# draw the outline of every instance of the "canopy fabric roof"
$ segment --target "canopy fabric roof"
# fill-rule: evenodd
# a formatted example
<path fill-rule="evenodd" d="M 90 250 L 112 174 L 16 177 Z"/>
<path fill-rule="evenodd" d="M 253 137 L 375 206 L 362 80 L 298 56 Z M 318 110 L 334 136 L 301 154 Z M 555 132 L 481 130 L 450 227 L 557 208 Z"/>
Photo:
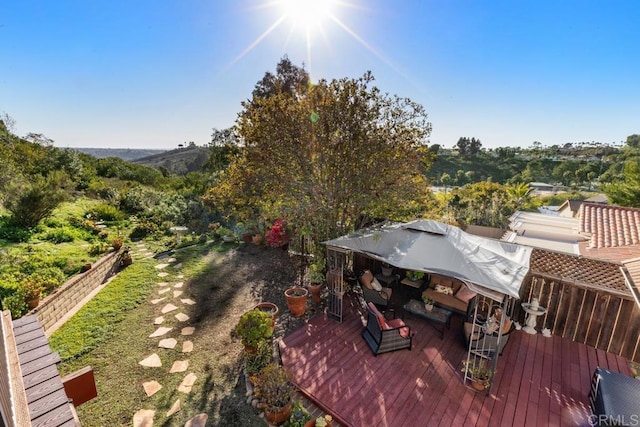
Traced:
<path fill-rule="evenodd" d="M 358 252 L 400 268 L 444 275 L 462 280 L 472 285 L 475 290 L 495 299 L 497 293 L 519 298 L 519 289 L 529 269 L 529 261 L 532 250 L 531 248 L 469 234 L 456 227 L 432 220 L 417 220 L 409 223 L 394 223 L 360 230 L 355 233 L 324 242 L 325 245 Z M 478 285 L 487 290 L 478 289 L 472 284 Z"/>

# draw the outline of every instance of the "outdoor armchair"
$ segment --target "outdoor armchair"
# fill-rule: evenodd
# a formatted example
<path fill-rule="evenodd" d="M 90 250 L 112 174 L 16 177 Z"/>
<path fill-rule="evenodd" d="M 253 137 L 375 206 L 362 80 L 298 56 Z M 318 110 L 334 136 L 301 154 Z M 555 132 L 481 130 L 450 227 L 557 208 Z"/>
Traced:
<path fill-rule="evenodd" d="M 365 303 L 372 303 L 379 307 L 385 308 L 388 306 L 392 293 L 392 288 L 382 287 L 369 270 L 365 270 L 360 277 L 359 283 L 360 282 Z"/>
<path fill-rule="evenodd" d="M 464 322 L 463 329 L 465 339 L 472 352 L 480 356 L 488 358 L 492 358 L 497 354 L 502 354 L 511 333 L 516 328 L 510 318 L 506 317 L 501 332 L 500 329 L 500 321 L 501 311 L 499 308 L 494 315 L 488 319 L 490 321 L 479 324 L 474 324 L 470 322 Z"/>
<path fill-rule="evenodd" d="M 407 325 L 400 319 L 386 319 L 382 313 L 377 309 L 373 303 L 367 303 L 367 324 L 365 329 L 362 334 L 363 337 L 375 355 L 398 350 L 407 349 L 411 350 L 413 333 L 408 325 Z"/>

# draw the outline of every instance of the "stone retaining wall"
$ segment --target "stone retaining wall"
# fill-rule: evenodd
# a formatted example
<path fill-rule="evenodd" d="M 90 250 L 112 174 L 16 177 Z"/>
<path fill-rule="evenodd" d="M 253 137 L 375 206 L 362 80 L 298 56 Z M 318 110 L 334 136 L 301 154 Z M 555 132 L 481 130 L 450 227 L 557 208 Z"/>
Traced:
<path fill-rule="evenodd" d="M 112 275 L 116 272 L 119 266 L 120 252 L 114 251 L 92 264 L 92 269 L 71 278 L 54 292 L 45 298 L 31 313 L 36 315 L 46 334 L 51 327 L 70 311 L 92 291 L 107 280 Z"/>

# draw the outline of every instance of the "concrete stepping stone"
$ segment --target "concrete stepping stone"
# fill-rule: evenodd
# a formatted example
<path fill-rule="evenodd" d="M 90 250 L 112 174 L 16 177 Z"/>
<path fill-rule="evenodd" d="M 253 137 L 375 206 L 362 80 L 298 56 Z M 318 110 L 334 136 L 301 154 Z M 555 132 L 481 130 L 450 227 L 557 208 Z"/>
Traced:
<path fill-rule="evenodd" d="M 173 296 L 174 298 L 178 298 L 179 296 L 183 294 L 183 291 L 179 290 L 175 290 L 177 291 L 173 291 Z"/>
<path fill-rule="evenodd" d="M 181 299 L 181 302 L 185 304 L 192 305 L 196 304 L 196 301 L 193 300 L 189 298 L 185 299 Z"/>
<path fill-rule="evenodd" d="M 179 264 L 175 264 L 173 267 L 174 269 L 178 269 L 182 268 L 183 264 L 182 266 L 182 263 L 177 263 Z"/>
<path fill-rule="evenodd" d="M 185 393 L 190 393 L 192 388 L 195 383 L 196 379 L 197 381 L 197 376 L 193 373 L 191 373 L 186 376 L 178 387 L 178 391 Z"/>
<path fill-rule="evenodd" d="M 155 410 L 141 409 L 134 414 L 133 419 L 133 427 L 153 427 L 153 419 L 155 414 Z"/>
<path fill-rule="evenodd" d="M 174 288 L 182 288 L 184 284 L 184 282 L 177 282 L 174 286 Z"/>
<path fill-rule="evenodd" d="M 171 407 L 167 412 L 166 417 L 170 417 L 171 416 L 177 412 L 180 411 L 181 407 L 180 398 L 173 403 Z"/>
<path fill-rule="evenodd" d="M 163 323 L 165 319 L 164 320 L 164 316 L 159 316 L 154 319 L 154 325 L 158 325 Z"/>
<path fill-rule="evenodd" d="M 165 297 L 160 298 L 151 300 L 151 302 L 154 306 L 155 305 L 157 304 L 167 298 Z"/>
<path fill-rule="evenodd" d="M 182 328 L 181 333 L 181 335 L 186 336 L 192 335 L 195 331 L 195 327 L 191 327 L 190 325 L 190 327 L 186 327 Z"/>
<path fill-rule="evenodd" d="M 185 360 L 181 361 L 175 361 L 172 366 L 169 373 L 172 373 L 183 372 L 187 370 L 189 365 L 189 361 L 188 360 Z"/>
<path fill-rule="evenodd" d="M 153 338 L 165 335 L 166 334 L 174 328 L 168 327 L 160 327 L 150 335 L 149 334 L 149 338 Z"/>
<path fill-rule="evenodd" d="M 206 413 L 201 413 L 188 420 L 185 424 L 185 427 L 205 427 L 208 416 Z"/>
<path fill-rule="evenodd" d="M 150 397 L 157 392 L 162 388 L 161 384 L 154 380 L 155 381 L 144 382 L 143 385 L 144 390 L 148 398 L 149 397 Z"/>
<path fill-rule="evenodd" d="M 169 287 L 170 285 L 170 283 L 168 282 L 158 282 L 157 285 L 159 287 Z"/>
<path fill-rule="evenodd" d="M 162 278 L 167 276 L 170 274 L 166 272 L 160 272 L 159 274 L 158 272 L 158 277 Z"/>
<path fill-rule="evenodd" d="M 188 353 L 193 351 L 193 344 L 192 342 L 187 340 L 188 341 L 184 341 L 182 347 L 182 352 L 184 353 Z"/>
<path fill-rule="evenodd" d="M 179 313 L 175 315 L 175 318 L 179 321 L 183 322 L 188 320 L 189 318 L 189 316 L 183 313 Z"/>
<path fill-rule="evenodd" d="M 168 303 L 162 308 L 161 312 L 162 314 L 166 314 L 179 308 L 170 303 Z"/>
<path fill-rule="evenodd" d="M 155 266 L 156 269 L 160 270 L 164 269 L 170 265 L 167 263 L 160 263 Z"/>
<path fill-rule="evenodd" d="M 169 349 L 174 349 L 177 344 L 177 340 L 174 338 L 165 338 L 167 339 L 163 339 L 159 342 L 158 347 Z"/>
<path fill-rule="evenodd" d="M 184 274 L 180 274 L 176 276 L 179 280 L 180 279 L 184 278 Z"/>
<path fill-rule="evenodd" d="M 171 288 L 164 288 L 162 289 L 161 289 L 157 292 L 161 295 L 170 291 Z"/>
<path fill-rule="evenodd" d="M 165 260 L 168 264 L 174 263 L 178 260 L 174 257 L 171 257 Z"/>
<path fill-rule="evenodd" d="M 159 356 L 155 353 L 151 354 L 151 355 L 139 362 L 139 364 L 145 367 L 161 367 L 162 363 Z"/>

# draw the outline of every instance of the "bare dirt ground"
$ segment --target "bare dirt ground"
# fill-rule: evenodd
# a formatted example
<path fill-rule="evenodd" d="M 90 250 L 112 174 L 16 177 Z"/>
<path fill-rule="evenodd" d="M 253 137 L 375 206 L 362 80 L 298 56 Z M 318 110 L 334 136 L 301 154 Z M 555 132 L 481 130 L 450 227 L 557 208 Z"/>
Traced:
<path fill-rule="evenodd" d="M 276 304 L 279 309 L 274 342 L 291 331 L 304 324 L 308 318 L 325 309 L 322 304 L 313 304 L 309 298 L 306 314 L 298 319 L 290 316 L 286 303 L 284 292 L 287 288 L 301 283 L 301 258 L 282 250 L 250 244 L 242 244 L 238 248 L 227 253 L 222 258 L 212 254 L 208 257 L 215 266 L 209 275 L 191 279 L 189 283 L 189 287 L 197 302 L 192 318 L 194 326 L 201 331 L 208 344 L 209 352 L 207 356 L 210 367 L 218 374 L 211 372 L 221 391 L 225 388 L 230 393 L 219 406 L 215 405 L 206 408 L 219 413 L 219 417 L 213 414 L 212 425 L 237 426 L 255 425 L 262 422 L 257 416 L 259 412 L 246 403 L 244 378 L 241 371 L 242 347 L 238 339 L 234 337 L 233 331 L 241 314 L 252 308 L 257 302 L 266 301 Z M 209 399 L 216 397 L 203 390 Z"/>

